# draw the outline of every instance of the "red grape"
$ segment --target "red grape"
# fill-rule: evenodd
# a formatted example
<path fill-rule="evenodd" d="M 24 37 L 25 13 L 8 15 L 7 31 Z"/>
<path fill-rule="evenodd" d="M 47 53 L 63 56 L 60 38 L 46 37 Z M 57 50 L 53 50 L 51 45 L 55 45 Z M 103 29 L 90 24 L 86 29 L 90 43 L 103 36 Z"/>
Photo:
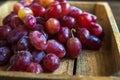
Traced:
<path fill-rule="evenodd" d="M 61 27 L 60 31 L 58 33 L 58 40 L 63 43 L 66 43 L 69 38 L 71 37 L 71 33 L 69 28 L 67 27 Z"/>
<path fill-rule="evenodd" d="M 47 45 L 47 47 L 45 51 L 48 53 L 52 53 L 61 58 L 65 56 L 66 55 L 66 51 L 63 45 L 58 42 L 55 40 L 48 40 Z"/>
<path fill-rule="evenodd" d="M 43 72 L 43 70 L 40 64 L 36 63 L 33 63 L 33 62 L 27 67 L 26 71 L 29 72 L 35 73 L 38 74 Z"/>
<path fill-rule="evenodd" d="M 91 23 L 91 27 L 89 29 L 90 33 L 95 36 L 98 37 L 100 37 L 102 35 L 103 31 L 102 27 L 100 27 L 102 26 L 96 23 Z"/>
<path fill-rule="evenodd" d="M 67 42 L 67 49 L 69 57 L 74 59 L 78 57 L 82 50 L 82 47 L 81 43 L 78 38 L 74 37 L 70 38 Z"/>
<path fill-rule="evenodd" d="M 9 26 L 5 25 L 1 26 L 0 27 L 0 40 L 4 40 L 7 39 L 8 34 L 10 33 L 11 29 Z"/>
<path fill-rule="evenodd" d="M 48 53 L 43 59 L 43 68 L 44 66 L 47 70 L 51 71 L 55 71 L 60 65 L 60 60 L 56 55 L 52 53 Z"/>
<path fill-rule="evenodd" d="M 24 18 L 24 22 L 27 27 L 27 28 L 31 29 L 35 27 L 36 23 L 36 18 L 32 15 L 28 15 Z"/>
<path fill-rule="evenodd" d="M 51 5 L 51 6 L 47 8 L 46 13 L 45 15 L 46 19 L 53 18 L 59 18 L 61 13 L 62 13 L 62 10 L 61 5 L 57 4 L 58 5 Z"/>
<path fill-rule="evenodd" d="M 76 27 L 75 26 L 76 22 L 74 18 L 69 16 L 65 16 L 61 18 L 60 21 L 60 22 L 62 26 L 66 26 L 70 28 Z"/>
<path fill-rule="evenodd" d="M 46 29 L 49 34 L 54 34 L 58 32 L 59 32 L 60 28 L 60 23 L 57 19 L 53 18 L 51 18 L 47 20 L 46 25 Z"/>
<path fill-rule="evenodd" d="M 61 8 L 62 8 L 62 12 L 60 16 L 62 17 L 66 15 L 70 12 L 70 4 L 66 2 L 60 2 Z"/>
<path fill-rule="evenodd" d="M 76 18 L 80 15 L 82 14 L 82 10 L 74 6 L 71 6 L 70 9 L 70 11 L 68 15 L 72 17 Z"/>
<path fill-rule="evenodd" d="M 34 32 L 31 32 L 29 36 L 30 40 L 30 41 L 34 47 L 38 50 L 42 50 L 46 49 L 47 44 L 46 46 L 47 42 L 47 41 L 45 37 L 41 32 L 37 31 L 32 31 Z"/>
<path fill-rule="evenodd" d="M 77 31 L 77 36 L 79 40 L 80 40 L 83 45 L 84 47 L 84 45 L 87 41 L 90 36 L 90 35 L 89 31 L 85 28 L 78 28 Z"/>
<path fill-rule="evenodd" d="M 11 56 L 11 52 L 9 48 L 7 47 L 0 47 L 0 66 L 6 65 L 8 63 Z"/>
<path fill-rule="evenodd" d="M 33 51 L 32 52 L 33 58 L 33 62 L 37 63 L 41 63 L 42 60 L 45 55 L 46 55 L 44 51 L 41 51 L 35 50 Z"/>
<path fill-rule="evenodd" d="M 17 14 L 19 10 L 24 8 L 24 6 L 20 3 L 16 3 L 13 8 L 15 13 Z"/>
<path fill-rule="evenodd" d="M 32 56 L 30 52 L 28 51 L 23 51 L 25 50 L 21 51 L 20 51 L 12 56 L 10 62 L 11 65 L 15 65 L 19 70 L 26 70 L 26 69 L 30 64 L 32 61 Z"/>
<path fill-rule="evenodd" d="M 44 16 L 46 9 L 38 4 L 37 3 L 33 3 L 30 7 L 32 10 L 34 14 L 34 16 Z"/>
<path fill-rule="evenodd" d="M 31 46 L 28 36 L 23 36 L 17 43 L 17 49 L 20 50 L 28 50 Z"/>
<path fill-rule="evenodd" d="M 24 36 L 27 36 L 28 35 L 28 31 L 25 29 L 21 27 L 17 27 L 19 28 L 16 28 L 9 33 L 7 38 L 8 42 L 13 43 L 17 43 L 19 40 L 20 39 Z"/>
<path fill-rule="evenodd" d="M 100 49 L 101 45 L 101 40 L 100 39 L 96 37 L 91 35 L 87 41 L 85 45 L 85 49 L 96 50 Z"/>

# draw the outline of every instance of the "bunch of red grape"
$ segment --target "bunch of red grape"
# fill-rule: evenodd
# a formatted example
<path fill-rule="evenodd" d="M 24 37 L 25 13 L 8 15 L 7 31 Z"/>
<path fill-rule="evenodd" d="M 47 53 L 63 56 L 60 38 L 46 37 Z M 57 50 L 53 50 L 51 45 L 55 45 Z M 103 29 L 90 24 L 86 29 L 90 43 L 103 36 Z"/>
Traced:
<path fill-rule="evenodd" d="M 12 71 L 23 71 L 35 73 L 50 72 L 51 72 L 57 69 L 60 65 L 60 58 L 67 56 L 70 58 L 74 59 L 78 57 L 82 50 L 83 49 L 97 50 L 99 49 L 101 45 L 101 41 L 103 37 L 103 30 L 101 26 L 96 22 L 97 18 L 95 15 L 85 12 L 84 12 L 80 9 L 74 6 L 71 6 L 67 1 L 63 0 L 20 0 L 19 2 L 14 5 L 13 10 L 10 14 L 3 19 L 3 26 L 0 26 L 0 65 L 6 65 L 8 62 L 10 65 L 7 70 Z"/>

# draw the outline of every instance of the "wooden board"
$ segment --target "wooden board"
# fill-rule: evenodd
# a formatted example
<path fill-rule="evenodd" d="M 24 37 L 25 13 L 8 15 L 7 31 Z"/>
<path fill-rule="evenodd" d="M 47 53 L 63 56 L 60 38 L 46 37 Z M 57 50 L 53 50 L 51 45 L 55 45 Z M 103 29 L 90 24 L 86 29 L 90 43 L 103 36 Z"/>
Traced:
<path fill-rule="evenodd" d="M 108 77 L 112 74 L 120 70 L 120 34 L 113 16 L 111 11 L 107 3 L 101 2 L 81 2 L 77 1 L 79 2 L 70 2 L 72 6 L 73 5 L 74 5 L 82 9 L 82 10 L 90 12 L 97 15 L 98 19 L 98 23 L 100 23 L 103 27 L 105 34 L 105 35 L 101 49 L 98 51 L 96 51 L 84 50 L 78 58 L 77 57 L 76 74 L 74 75 L 73 76 L 74 60 L 66 59 L 62 59 L 61 61 L 61 65 L 59 69 L 52 73 L 46 74 L 38 74 L 38 75 L 30 73 L 22 72 L 11 72 L 3 71 L 7 68 L 5 67 L 1 67 L 0 70 L 0 79 L 5 79 L 5 80 L 9 78 L 13 80 L 24 79 L 32 80 L 33 79 L 37 80 L 40 79 L 58 79 L 65 80 L 63 79 L 70 80 L 78 80 L 76 79 L 83 80 L 120 80 L 120 78 L 118 78 Z M 0 6 L 0 24 L 2 24 L 1 22 L 4 17 L 12 10 L 12 6 L 15 2 L 13 1 L 9 1 L 11 2 L 6 2 L 6 3 Z"/>
<path fill-rule="evenodd" d="M 102 42 L 102 46 L 100 50 L 98 51 L 84 50 L 78 58 L 77 61 L 77 67 L 76 74 L 84 75 L 95 76 L 107 76 L 111 75 L 119 70 L 120 70 L 120 55 L 119 57 L 120 50 L 119 52 L 120 48 L 120 47 L 116 47 L 116 46 L 120 46 L 116 44 L 120 44 L 120 39 L 116 37 L 119 35 L 119 32 L 113 17 L 111 12 L 109 8 L 107 3 L 104 4 L 100 3 L 96 3 L 96 4 L 93 9 L 96 9 L 92 12 L 96 15 L 97 15 L 98 19 L 98 24 L 99 22 L 102 26 L 104 30 L 105 36 L 103 41 Z M 116 43 L 116 38 L 117 40 L 118 43 Z M 78 2 L 77 4 L 79 4 Z"/>

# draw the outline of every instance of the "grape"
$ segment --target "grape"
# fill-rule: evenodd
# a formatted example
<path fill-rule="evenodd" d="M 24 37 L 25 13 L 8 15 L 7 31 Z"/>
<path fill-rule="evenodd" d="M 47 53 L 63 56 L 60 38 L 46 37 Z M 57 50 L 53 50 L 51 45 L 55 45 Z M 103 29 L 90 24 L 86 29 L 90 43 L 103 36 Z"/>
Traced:
<path fill-rule="evenodd" d="M 10 33 L 11 29 L 9 26 L 5 25 L 1 26 L 0 27 L 0 40 L 4 40 L 7 39 L 8 34 Z"/>
<path fill-rule="evenodd" d="M 10 13 L 10 14 L 3 19 L 3 25 L 9 25 L 12 18 L 13 17 L 17 15 L 13 12 Z"/>
<path fill-rule="evenodd" d="M 65 56 L 66 55 L 66 51 L 63 45 L 58 42 L 55 40 L 48 40 L 47 45 L 47 47 L 45 51 L 48 53 L 52 53 L 61 58 Z"/>
<path fill-rule="evenodd" d="M 100 37 L 102 35 L 103 31 L 102 27 L 100 27 L 102 26 L 96 23 L 91 23 L 91 28 L 90 26 L 89 30 L 92 36 L 93 35 L 97 37 Z"/>
<path fill-rule="evenodd" d="M 62 8 L 62 13 L 59 15 L 62 17 L 66 15 L 70 12 L 70 4 L 66 2 L 60 2 L 60 4 Z"/>
<path fill-rule="evenodd" d="M 7 47 L 0 47 L 0 66 L 6 65 L 8 62 L 11 56 L 11 52 L 9 48 Z"/>
<path fill-rule="evenodd" d="M 9 33 L 7 38 L 8 42 L 13 43 L 17 43 L 19 40 L 20 39 L 24 36 L 27 36 L 28 34 L 28 33 L 24 28 L 20 27 L 19 27 L 17 28 L 16 28 Z"/>
<path fill-rule="evenodd" d="M 33 62 L 37 63 L 41 63 L 42 60 L 45 55 L 46 55 L 44 51 L 41 51 L 35 50 L 33 51 L 32 52 L 33 58 Z"/>
<path fill-rule="evenodd" d="M 16 14 L 17 14 L 19 10 L 24 8 L 24 7 L 21 3 L 18 3 L 14 4 L 14 5 L 13 9 Z"/>
<path fill-rule="evenodd" d="M 70 9 L 70 11 L 68 15 L 72 17 L 76 18 L 80 15 L 82 14 L 82 10 L 74 6 L 71 6 Z"/>
<path fill-rule="evenodd" d="M 19 70 L 26 70 L 26 69 L 30 64 L 32 61 L 32 56 L 30 52 L 28 51 L 23 51 L 25 50 L 21 51 L 20 51 L 15 54 L 11 57 L 10 63 L 11 65 L 15 65 Z"/>
<path fill-rule="evenodd" d="M 44 16 L 46 9 L 38 4 L 37 3 L 33 3 L 30 7 L 32 10 L 34 14 L 34 16 L 42 16 L 40 17 Z"/>
<path fill-rule="evenodd" d="M 58 5 L 51 5 L 51 6 L 47 8 L 45 17 L 47 18 L 45 19 L 54 18 L 59 18 L 61 13 L 62 13 L 62 10 L 61 5 L 57 4 Z"/>
<path fill-rule="evenodd" d="M 43 68 L 44 66 L 47 70 L 51 71 L 55 71 L 60 65 L 60 60 L 55 54 L 51 53 L 47 54 L 43 59 Z"/>
<path fill-rule="evenodd" d="M 90 35 L 89 31 L 85 28 L 78 28 L 77 31 L 77 36 L 79 40 L 80 40 L 83 45 L 84 47 L 84 45 L 87 41 L 90 36 Z"/>
<path fill-rule="evenodd" d="M 62 43 L 66 43 L 69 38 L 71 37 L 71 33 L 69 28 L 67 27 L 61 27 L 60 31 L 58 33 L 58 40 Z"/>
<path fill-rule="evenodd" d="M 81 43 L 78 38 L 74 37 L 70 38 L 67 42 L 67 49 L 69 57 L 74 59 L 78 57 L 82 50 L 82 47 Z"/>
<path fill-rule="evenodd" d="M 31 29 L 35 27 L 36 23 L 36 18 L 32 15 L 28 15 L 24 18 L 24 22 L 27 28 Z"/>
<path fill-rule="evenodd" d="M 87 28 L 87 29 L 91 26 L 92 18 L 91 16 L 85 13 L 84 13 L 80 15 L 76 18 L 76 20 L 78 27 L 83 28 Z"/>
<path fill-rule="evenodd" d="M 67 16 L 65 16 L 61 18 L 60 21 L 61 25 L 64 26 L 68 26 L 70 28 L 74 28 L 76 23 L 75 19 L 73 17 Z"/>
<path fill-rule="evenodd" d="M 36 63 L 33 63 L 33 62 L 27 67 L 26 71 L 29 72 L 35 73 L 38 74 L 43 72 L 43 70 L 40 64 Z"/>
<path fill-rule="evenodd" d="M 31 5 L 34 0 L 19 0 L 19 4 L 20 2 L 24 7 L 25 5 L 25 7 L 30 5 L 30 3 Z"/>
<path fill-rule="evenodd" d="M 20 19 L 24 19 L 27 15 L 33 15 L 33 13 L 31 9 L 27 7 L 24 8 L 19 10 L 18 12 L 18 16 Z"/>
<path fill-rule="evenodd" d="M 17 27 L 19 27 L 24 26 L 24 24 L 22 20 L 16 15 L 17 16 L 12 17 L 10 23 L 10 27 L 13 29 Z M 20 25 L 21 25 L 22 26 L 20 26 Z"/>
<path fill-rule="evenodd" d="M 53 18 L 51 18 L 47 20 L 46 25 L 46 29 L 49 34 L 54 34 L 58 32 L 59 32 L 60 28 L 60 23 L 57 19 Z"/>
<path fill-rule="evenodd" d="M 46 39 L 48 39 L 48 35 L 44 30 L 44 26 L 40 24 L 36 24 L 33 30 L 34 31 L 39 31 L 44 35 Z"/>
<path fill-rule="evenodd" d="M 41 32 L 37 31 L 32 31 L 34 32 L 31 32 L 29 36 L 30 40 L 30 41 L 34 47 L 38 50 L 42 50 L 46 49 L 47 44 L 46 46 L 47 42 L 47 41 L 45 37 Z"/>
<path fill-rule="evenodd" d="M 53 2 L 55 1 L 53 0 L 37 0 L 37 2 L 41 5 L 45 7 L 47 7 Z"/>
<path fill-rule="evenodd" d="M 101 40 L 98 38 L 92 35 L 91 35 L 87 41 L 85 45 L 85 49 L 95 50 L 99 50 L 101 46 Z"/>
<path fill-rule="evenodd" d="M 44 26 L 46 21 L 43 17 L 36 17 L 37 23 L 38 24 L 40 24 Z"/>
<path fill-rule="evenodd" d="M 28 50 L 31 46 L 28 36 L 23 36 L 17 43 L 17 49 L 20 50 Z"/>

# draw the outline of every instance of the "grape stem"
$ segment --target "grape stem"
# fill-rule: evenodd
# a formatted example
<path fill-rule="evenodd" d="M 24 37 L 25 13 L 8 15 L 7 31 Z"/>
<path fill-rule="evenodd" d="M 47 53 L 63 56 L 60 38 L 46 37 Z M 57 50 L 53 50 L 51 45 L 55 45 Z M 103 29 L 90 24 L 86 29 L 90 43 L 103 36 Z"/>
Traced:
<path fill-rule="evenodd" d="M 72 27 L 71 32 L 73 39 L 75 37 L 74 34 L 76 31 L 77 30 L 73 28 Z"/>

